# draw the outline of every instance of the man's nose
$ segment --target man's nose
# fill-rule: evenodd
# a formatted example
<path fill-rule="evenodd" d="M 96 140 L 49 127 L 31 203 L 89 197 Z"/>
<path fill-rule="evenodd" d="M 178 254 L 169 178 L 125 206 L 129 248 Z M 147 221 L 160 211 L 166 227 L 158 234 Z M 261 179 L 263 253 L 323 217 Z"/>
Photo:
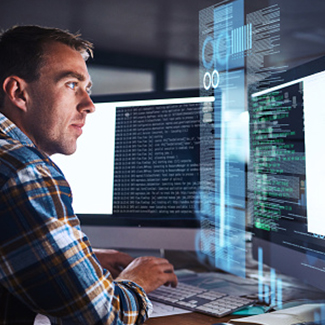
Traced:
<path fill-rule="evenodd" d="M 79 110 L 88 113 L 93 113 L 95 110 L 95 106 L 88 92 L 85 92 L 85 95 L 84 95 L 82 100 L 80 104 L 79 105 Z"/>

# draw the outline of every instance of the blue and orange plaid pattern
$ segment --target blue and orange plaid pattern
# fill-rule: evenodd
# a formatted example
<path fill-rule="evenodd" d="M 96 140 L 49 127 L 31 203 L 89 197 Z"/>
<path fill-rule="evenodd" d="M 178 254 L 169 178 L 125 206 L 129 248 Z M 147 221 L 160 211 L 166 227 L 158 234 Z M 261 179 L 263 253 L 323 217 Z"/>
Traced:
<path fill-rule="evenodd" d="M 32 324 L 37 313 L 47 315 L 53 324 L 141 324 L 146 320 L 151 304 L 143 290 L 134 283 L 125 281 L 119 282 L 114 281 L 109 272 L 101 267 L 93 252 L 87 236 L 81 231 L 79 221 L 73 211 L 71 190 L 61 171 L 46 155 L 39 151 L 26 135 L 2 114 L 0 114 L 0 315 L 0 324 Z"/>

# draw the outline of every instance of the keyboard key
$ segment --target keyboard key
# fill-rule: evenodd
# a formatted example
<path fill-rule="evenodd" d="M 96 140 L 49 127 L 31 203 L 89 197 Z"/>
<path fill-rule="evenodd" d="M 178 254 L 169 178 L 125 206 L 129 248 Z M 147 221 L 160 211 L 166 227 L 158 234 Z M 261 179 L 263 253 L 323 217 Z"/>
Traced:
<path fill-rule="evenodd" d="M 177 288 L 165 287 L 164 285 L 148 295 L 150 299 L 168 304 L 190 310 L 200 312 L 219 317 L 227 315 L 243 307 L 250 305 L 256 301 L 245 298 L 236 296 L 230 296 L 216 291 L 204 289 L 183 283 L 179 283 Z"/>

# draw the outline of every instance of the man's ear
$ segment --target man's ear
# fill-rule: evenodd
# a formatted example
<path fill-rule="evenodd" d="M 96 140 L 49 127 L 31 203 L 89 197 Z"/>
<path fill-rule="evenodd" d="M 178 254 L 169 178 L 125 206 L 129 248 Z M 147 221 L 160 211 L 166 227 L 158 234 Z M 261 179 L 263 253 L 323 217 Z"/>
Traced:
<path fill-rule="evenodd" d="M 4 80 L 3 85 L 3 89 L 6 96 L 11 103 L 15 106 L 19 108 L 25 112 L 27 108 L 26 103 L 26 88 L 27 84 L 25 80 L 19 77 L 15 76 L 9 76 Z"/>

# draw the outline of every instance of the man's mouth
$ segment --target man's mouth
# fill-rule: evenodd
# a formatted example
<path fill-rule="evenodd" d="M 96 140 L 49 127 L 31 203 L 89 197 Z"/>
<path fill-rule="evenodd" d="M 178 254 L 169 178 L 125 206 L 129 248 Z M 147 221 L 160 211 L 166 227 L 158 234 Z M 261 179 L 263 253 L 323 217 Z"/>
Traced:
<path fill-rule="evenodd" d="M 83 131 L 82 129 L 84 125 L 84 123 L 75 123 L 70 125 L 78 132 L 79 136 L 81 135 Z"/>

